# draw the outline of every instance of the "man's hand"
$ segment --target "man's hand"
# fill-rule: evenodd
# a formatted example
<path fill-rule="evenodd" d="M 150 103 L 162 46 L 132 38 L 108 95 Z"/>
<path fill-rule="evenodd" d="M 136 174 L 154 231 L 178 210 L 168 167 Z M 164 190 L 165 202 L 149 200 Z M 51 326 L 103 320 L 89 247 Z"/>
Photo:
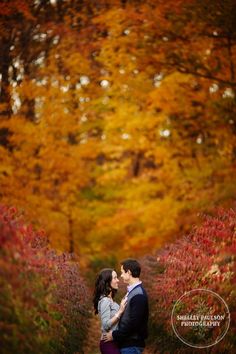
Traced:
<path fill-rule="evenodd" d="M 103 333 L 103 338 L 102 338 L 105 342 L 112 341 L 113 340 L 112 331 L 110 331 L 108 332 L 104 334 Z"/>

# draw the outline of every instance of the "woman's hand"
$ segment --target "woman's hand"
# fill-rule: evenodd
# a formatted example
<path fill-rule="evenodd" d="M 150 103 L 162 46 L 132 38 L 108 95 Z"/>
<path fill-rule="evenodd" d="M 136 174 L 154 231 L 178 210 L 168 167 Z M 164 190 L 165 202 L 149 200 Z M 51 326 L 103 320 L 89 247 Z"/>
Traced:
<path fill-rule="evenodd" d="M 121 302 L 120 305 L 119 311 L 121 315 L 123 313 L 126 307 L 127 303 L 127 299 L 128 298 L 124 297 Z"/>

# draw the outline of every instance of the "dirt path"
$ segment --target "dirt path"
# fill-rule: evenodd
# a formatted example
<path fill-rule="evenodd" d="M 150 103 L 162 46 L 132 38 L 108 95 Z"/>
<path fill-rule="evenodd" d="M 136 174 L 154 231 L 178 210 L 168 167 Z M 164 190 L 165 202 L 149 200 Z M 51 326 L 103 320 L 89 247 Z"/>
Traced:
<path fill-rule="evenodd" d="M 90 321 L 90 326 L 86 344 L 84 348 L 84 354 L 100 354 L 99 346 L 100 336 L 101 335 L 100 322 L 98 316 L 96 316 L 94 315 Z"/>

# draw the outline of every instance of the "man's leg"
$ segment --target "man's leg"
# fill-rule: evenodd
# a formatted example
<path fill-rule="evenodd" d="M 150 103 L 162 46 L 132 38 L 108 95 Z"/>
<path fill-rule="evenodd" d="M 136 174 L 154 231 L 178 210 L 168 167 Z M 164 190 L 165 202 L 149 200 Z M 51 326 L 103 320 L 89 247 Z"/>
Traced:
<path fill-rule="evenodd" d="M 121 353 L 122 354 L 142 354 L 144 350 L 144 348 L 136 347 L 128 347 L 126 348 L 122 348 L 120 349 Z"/>

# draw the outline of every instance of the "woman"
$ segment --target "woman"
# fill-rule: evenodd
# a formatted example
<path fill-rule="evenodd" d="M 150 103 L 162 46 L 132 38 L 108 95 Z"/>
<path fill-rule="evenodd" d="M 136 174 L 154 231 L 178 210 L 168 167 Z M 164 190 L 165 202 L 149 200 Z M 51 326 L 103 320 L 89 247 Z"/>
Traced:
<path fill-rule="evenodd" d="M 97 277 L 95 284 L 94 296 L 93 301 L 95 312 L 95 314 L 99 314 L 101 322 L 102 335 L 108 331 L 116 329 L 118 325 L 119 320 L 121 316 L 124 311 L 126 304 L 126 299 L 122 299 L 120 306 L 116 303 L 113 299 L 118 289 L 118 285 L 119 281 L 117 274 L 113 269 L 104 269 L 100 271 Z M 101 336 L 100 346 L 100 350 L 102 354 L 121 354 L 117 345 L 114 341 L 107 342 L 103 341 Z"/>

